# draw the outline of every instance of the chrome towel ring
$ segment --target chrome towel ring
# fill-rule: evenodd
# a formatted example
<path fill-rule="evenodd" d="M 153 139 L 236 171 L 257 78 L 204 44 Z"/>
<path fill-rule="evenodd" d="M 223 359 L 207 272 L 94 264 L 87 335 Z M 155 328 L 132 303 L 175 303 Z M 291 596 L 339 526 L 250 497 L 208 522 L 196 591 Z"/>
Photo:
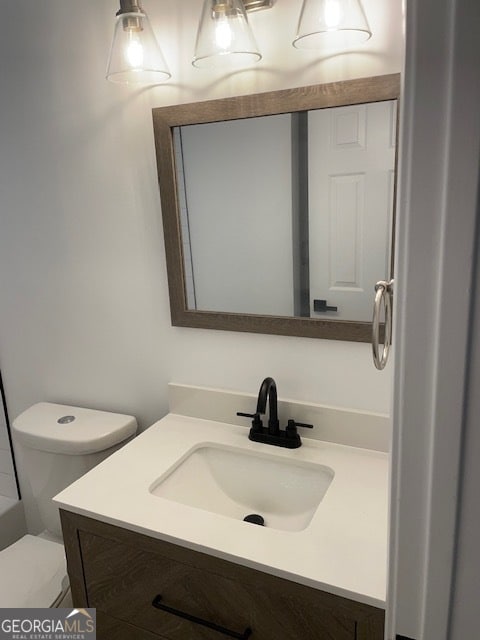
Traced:
<path fill-rule="evenodd" d="M 376 293 L 374 302 L 372 326 L 372 347 L 374 364 L 377 369 L 383 370 L 387 363 L 391 346 L 392 330 L 392 304 L 394 280 L 388 281 L 379 281 L 375 286 Z M 385 311 L 385 331 L 383 348 L 380 354 L 380 315 L 382 304 L 383 303 Z"/>

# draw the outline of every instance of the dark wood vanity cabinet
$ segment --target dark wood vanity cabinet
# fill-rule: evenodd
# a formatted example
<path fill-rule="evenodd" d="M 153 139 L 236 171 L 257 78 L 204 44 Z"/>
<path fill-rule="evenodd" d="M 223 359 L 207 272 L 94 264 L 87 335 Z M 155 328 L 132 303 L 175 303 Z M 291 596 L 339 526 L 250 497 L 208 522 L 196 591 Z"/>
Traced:
<path fill-rule="evenodd" d="M 79 607 L 96 607 L 98 624 L 97 639 L 102 640 L 218 640 L 225 638 L 260 640 L 383 640 L 384 610 L 339 597 L 249 568 L 62 510 L 61 514 L 74 606 Z M 293 545 L 290 553 L 296 553 Z"/>

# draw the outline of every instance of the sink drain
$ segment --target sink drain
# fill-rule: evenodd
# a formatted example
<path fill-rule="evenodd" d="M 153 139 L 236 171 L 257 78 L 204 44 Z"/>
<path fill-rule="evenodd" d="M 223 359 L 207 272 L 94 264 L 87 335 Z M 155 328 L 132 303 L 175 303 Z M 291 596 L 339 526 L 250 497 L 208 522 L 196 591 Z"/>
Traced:
<path fill-rule="evenodd" d="M 246 522 L 252 523 L 260 526 L 264 526 L 264 519 L 261 515 L 257 514 L 250 514 L 246 516 L 242 519 Z"/>

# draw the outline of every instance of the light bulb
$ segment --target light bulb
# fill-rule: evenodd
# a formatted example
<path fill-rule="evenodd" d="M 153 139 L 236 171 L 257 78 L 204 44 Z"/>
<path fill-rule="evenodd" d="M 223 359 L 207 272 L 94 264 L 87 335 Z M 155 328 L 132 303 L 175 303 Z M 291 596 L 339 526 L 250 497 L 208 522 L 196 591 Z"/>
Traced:
<path fill-rule="evenodd" d="M 215 28 L 215 35 L 216 45 L 223 50 L 227 50 L 230 46 L 232 42 L 233 38 L 232 30 L 227 17 L 223 17 L 217 21 Z"/>
<path fill-rule="evenodd" d="M 303 0 L 297 31 L 297 35 L 292 44 L 297 48 L 321 49 L 334 48 L 348 49 L 356 46 L 370 38 L 372 34 L 360 0 Z"/>
<path fill-rule="evenodd" d="M 148 17 L 141 8 L 138 0 L 120 0 L 120 9 L 116 15 L 116 23 L 107 68 L 106 78 L 113 82 L 128 84 L 132 83 L 157 84 L 169 78 L 170 74 L 162 53 L 151 27 Z"/>
<path fill-rule="evenodd" d="M 129 41 L 125 53 L 127 61 L 130 67 L 135 68 L 142 67 L 144 60 L 144 50 L 143 46 L 138 37 L 137 33 L 133 31 L 130 31 L 129 36 Z"/>
<path fill-rule="evenodd" d="M 333 30 L 337 29 L 342 20 L 343 16 L 342 8 L 340 2 L 337 0 L 326 0 L 324 7 L 324 13 L 323 20 L 329 30 Z"/>
<path fill-rule="evenodd" d="M 248 65 L 261 59 L 255 39 L 248 23 L 243 0 L 204 0 L 202 12 L 198 29 L 194 57 L 192 62 L 194 66 L 201 68 L 216 66 L 227 68 L 237 68 Z"/>

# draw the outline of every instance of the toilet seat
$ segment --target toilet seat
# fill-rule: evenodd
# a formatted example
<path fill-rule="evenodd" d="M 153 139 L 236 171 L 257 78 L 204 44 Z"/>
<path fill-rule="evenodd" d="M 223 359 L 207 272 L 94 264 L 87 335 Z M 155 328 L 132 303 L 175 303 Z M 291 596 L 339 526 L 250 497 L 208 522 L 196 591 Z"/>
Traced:
<path fill-rule="evenodd" d="M 58 599 L 62 592 L 62 582 L 66 575 L 66 565 L 64 548 L 62 544 L 31 535 L 26 535 L 16 542 L 0 552 L 0 608 L 15 607 L 37 608 L 50 607 Z"/>

